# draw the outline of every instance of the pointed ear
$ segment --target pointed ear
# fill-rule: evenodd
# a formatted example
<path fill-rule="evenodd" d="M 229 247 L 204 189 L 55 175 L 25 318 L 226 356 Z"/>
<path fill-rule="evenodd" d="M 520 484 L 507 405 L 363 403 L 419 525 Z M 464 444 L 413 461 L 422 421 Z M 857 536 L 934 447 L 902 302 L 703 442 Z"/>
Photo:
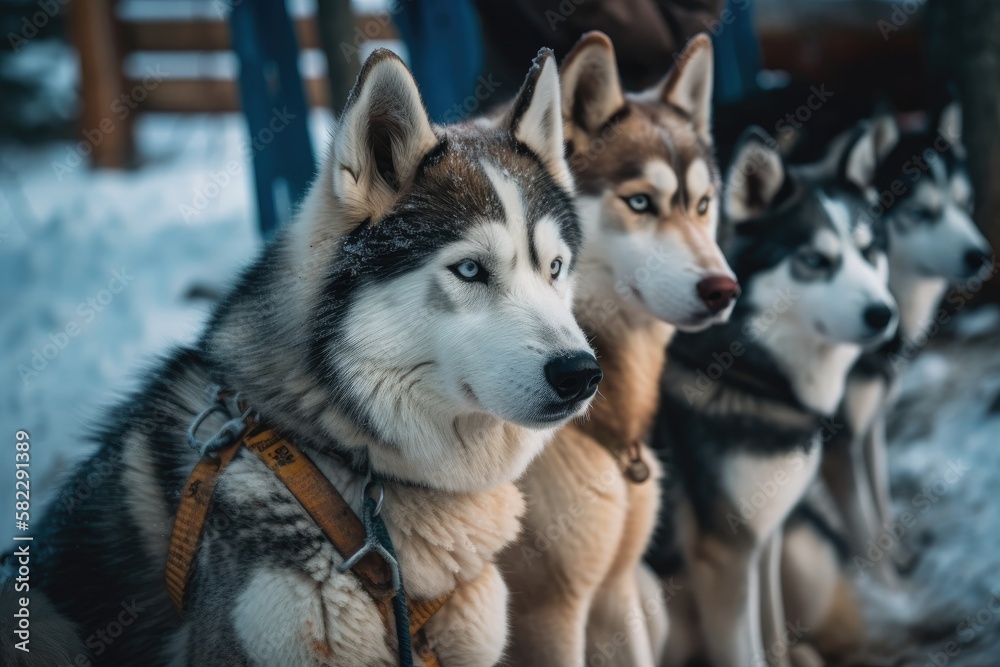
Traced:
<path fill-rule="evenodd" d="M 899 129 L 894 116 L 891 111 L 886 110 L 875 116 L 872 121 L 872 131 L 876 161 L 880 163 L 888 156 L 898 143 L 900 136 Z"/>
<path fill-rule="evenodd" d="M 612 42 L 604 33 L 593 31 L 584 34 L 563 61 L 559 72 L 562 86 L 562 99 L 563 119 L 566 124 L 567 131 L 575 125 L 588 133 L 594 133 L 624 107 L 625 100 L 621 85 Z"/>
<path fill-rule="evenodd" d="M 873 187 L 878 160 L 878 153 L 876 147 L 876 124 L 868 121 L 862 127 L 848 143 L 840 166 L 840 177 L 867 192 Z"/>
<path fill-rule="evenodd" d="M 711 40 L 705 33 L 700 33 L 691 39 L 677 59 L 674 69 L 669 73 L 661 86 L 661 98 L 664 102 L 680 109 L 691 118 L 698 136 L 707 143 L 711 143 L 711 99 L 713 84 L 713 54 Z"/>
<path fill-rule="evenodd" d="M 558 183 L 572 192 L 573 183 L 568 166 L 564 158 L 562 110 L 559 79 L 554 56 L 550 49 L 542 49 L 538 54 L 515 100 L 506 122 L 515 139 L 529 148 L 549 170 Z"/>
<path fill-rule="evenodd" d="M 941 112 L 938 122 L 938 131 L 952 146 L 962 145 L 963 122 L 962 121 L 962 107 L 960 102 L 956 100 L 947 104 Z"/>
<path fill-rule="evenodd" d="M 439 143 L 422 102 L 415 81 L 400 58 L 386 49 L 377 49 L 366 61 L 350 94 L 336 131 L 331 156 L 334 195 L 344 208 L 345 216 L 354 224 L 367 219 L 377 220 L 388 211 L 410 184 L 423 157 Z"/>
<path fill-rule="evenodd" d="M 737 223 L 760 216 L 770 207 L 785 181 L 786 174 L 783 160 L 777 149 L 776 141 L 760 128 L 753 126 L 744 132 L 738 143 L 735 156 L 728 174 L 724 200 L 724 208 L 728 221 Z"/>

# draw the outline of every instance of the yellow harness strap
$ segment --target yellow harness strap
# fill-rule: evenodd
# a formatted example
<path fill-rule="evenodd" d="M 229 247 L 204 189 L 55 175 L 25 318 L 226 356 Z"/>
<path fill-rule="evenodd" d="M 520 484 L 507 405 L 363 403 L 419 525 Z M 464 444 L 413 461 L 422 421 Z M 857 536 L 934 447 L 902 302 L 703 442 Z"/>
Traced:
<path fill-rule="evenodd" d="M 212 496 L 219 476 L 243 445 L 256 454 L 291 492 L 343 558 L 347 559 L 361 548 L 365 541 L 365 530 L 359 518 L 337 490 L 304 453 L 270 429 L 253 424 L 239 440 L 217 452 L 215 456 L 205 456 L 196 465 L 184 488 L 169 542 L 166 575 L 168 593 L 178 613 L 182 613 L 184 593 L 190 577 L 202 531 L 212 504 Z M 393 592 L 391 568 L 376 553 L 370 552 L 356 563 L 352 570 L 364 588 L 378 605 L 384 620 L 389 619 Z M 423 659 L 425 667 L 441 667 L 434 651 L 428 646 L 423 628 L 436 611 L 446 602 L 448 595 L 436 599 L 416 601 L 408 599 L 410 630 L 415 653 Z"/>
<path fill-rule="evenodd" d="M 212 498 L 217 481 L 221 473 L 238 451 L 242 443 L 238 441 L 216 453 L 215 457 L 204 456 L 197 464 L 185 484 L 171 534 L 168 550 L 166 572 L 166 581 L 168 594 L 178 613 L 182 612 L 184 592 L 188 583 L 204 525 L 212 505 Z"/>

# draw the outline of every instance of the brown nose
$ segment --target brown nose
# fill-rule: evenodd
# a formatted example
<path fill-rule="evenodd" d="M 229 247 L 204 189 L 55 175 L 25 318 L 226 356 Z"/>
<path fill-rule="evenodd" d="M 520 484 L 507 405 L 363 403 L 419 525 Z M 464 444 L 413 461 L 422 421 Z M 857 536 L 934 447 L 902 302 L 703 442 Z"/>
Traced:
<path fill-rule="evenodd" d="M 740 294 L 740 287 L 736 281 L 726 276 L 720 275 L 715 275 L 702 279 L 697 285 L 698 295 L 713 314 L 721 311 L 728 307 Z"/>

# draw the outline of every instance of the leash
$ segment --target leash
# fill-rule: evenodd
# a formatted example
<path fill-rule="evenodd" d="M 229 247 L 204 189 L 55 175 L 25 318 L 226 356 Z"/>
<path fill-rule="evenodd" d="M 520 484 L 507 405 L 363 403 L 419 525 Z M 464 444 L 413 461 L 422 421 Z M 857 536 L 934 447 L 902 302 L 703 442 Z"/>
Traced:
<path fill-rule="evenodd" d="M 383 482 L 367 478 L 361 520 L 343 497 L 308 457 L 291 443 L 260 423 L 257 415 L 240 401 L 238 396 L 217 392 L 215 401 L 195 418 L 188 432 L 188 443 L 202 454 L 183 489 L 168 548 L 166 580 L 168 594 L 179 614 L 183 615 L 183 603 L 206 519 L 211 509 L 214 490 L 223 471 L 241 449 L 246 448 L 255 454 L 289 490 L 345 560 L 338 568 L 342 572 L 351 571 L 378 607 L 384 623 L 388 622 L 389 607 L 395 620 L 399 660 L 402 667 L 411 667 L 413 663 L 412 643 L 416 644 L 426 667 L 441 667 L 436 655 L 427 642 L 423 627 L 448 598 L 447 594 L 433 600 L 412 601 L 406 596 L 394 548 L 380 513 L 384 494 Z M 204 443 L 197 440 L 197 430 L 208 416 L 216 412 L 240 417 L 230 418 L 214 436 Z M 378 490 L 377 500 L 369 493 Z"/>
<path fill-rule="evenodd" d="M 396 593 L 392 598 L 396 629 L 398 650 L 401 667 L 412 667 L 412 655 L 409 611 L 407 600 L 404 592 L 402 578 L 396 558 L 394 549 L 383 520 L 378 514 L 379 504 L 371 498 L 365 498 L 363 511 L 367 533 L 378 543 L 385 555 L 386 560 L 392 565 L 394 579 L 397 583 L 396 588 Z M 341 571 L 349 569 L 347 561 L 340 566 Z"/>

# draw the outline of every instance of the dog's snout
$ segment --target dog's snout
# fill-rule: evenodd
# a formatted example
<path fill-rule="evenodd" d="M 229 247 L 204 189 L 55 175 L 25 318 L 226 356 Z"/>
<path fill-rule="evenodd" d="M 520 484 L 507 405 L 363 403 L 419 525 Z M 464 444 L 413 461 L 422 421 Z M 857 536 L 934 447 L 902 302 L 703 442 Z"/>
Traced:
<path fill-rule="evenodd" d="M 599 383 L 603 377 L 603 373 L 594 356 L 585 352 L 579 352 L 551 359 L 544 367 L 546 378 L 559 397 L 568 401 L 585 399 L 593 396 Z"/>
<path fill-rule="evenodd" d="M 863 316 L 865 323 L 873 330 L 877 332 L 883 331 L 889 324 L 892 320 L 894 315 L 893 310 L 885 303 L 870 304 L 864 311 Z"/>
<path fill-rule="evenodd" d="M 967 250 L 964 255 L 964 259 L 965 267 L 970 277 L 974 275 L 980 270 L 990 261 L 991 257 L 989 253 L 983 249 L 978 247 Z"/>
<path fill-rule="evenodd" d="M 697 293 L 704 303 L 713 314 L 720 312 L 729 306 L 740 294 L 740 288 L 737 282 L 728 276 L 720 275 L 715 275 L 702 279 L 697 285 Z"/>

